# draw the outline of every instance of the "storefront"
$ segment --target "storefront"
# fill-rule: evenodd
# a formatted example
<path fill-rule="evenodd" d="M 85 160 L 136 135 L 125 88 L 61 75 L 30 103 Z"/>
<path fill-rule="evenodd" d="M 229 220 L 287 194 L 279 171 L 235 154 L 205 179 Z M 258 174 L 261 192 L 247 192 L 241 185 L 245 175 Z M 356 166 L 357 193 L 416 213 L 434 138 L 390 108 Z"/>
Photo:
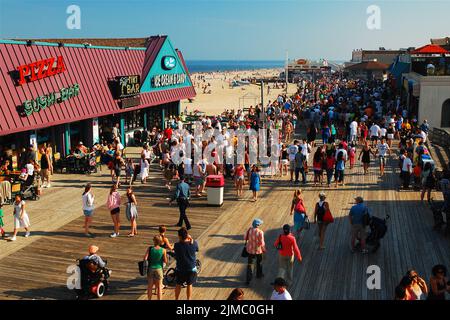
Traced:
<path fill-rule="evenodd" d="M 52 143 L 54 151 L 65 155 L 81 141 L 89 147 L 107 137 L 113 126 L 118 125 L 122 142 L 126 142 L 131 132 L 155 126 L 163 128 L 169 116 L 177 116 L 180 112 L 180 100 L 195 97 L 195 92 L 181 52 L 175 49 L 167 36 L 153 36 L 148 39 L 146 48 L 108 47 L 62 43 L 49 43 L 25 41 L 0 40 L 0 108 L 0 145 L 4 149 L 13 149 L 18 150 L 31 144 L 38 145 L 48 142 Z"/>

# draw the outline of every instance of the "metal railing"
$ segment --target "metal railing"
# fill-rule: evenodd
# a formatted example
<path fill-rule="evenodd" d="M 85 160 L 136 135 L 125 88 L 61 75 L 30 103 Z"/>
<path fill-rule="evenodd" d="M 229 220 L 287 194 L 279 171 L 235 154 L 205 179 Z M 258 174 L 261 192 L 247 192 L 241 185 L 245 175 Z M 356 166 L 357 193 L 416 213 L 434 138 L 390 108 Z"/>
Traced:
<path fill-rule="evenodd" d="M 429 134 L 429 138 L 432 143 L 440 146 L 446 148 L 450 148 L 450 133 L 446 130 L 438 128 L 432 128 L 432 129 Z"/>

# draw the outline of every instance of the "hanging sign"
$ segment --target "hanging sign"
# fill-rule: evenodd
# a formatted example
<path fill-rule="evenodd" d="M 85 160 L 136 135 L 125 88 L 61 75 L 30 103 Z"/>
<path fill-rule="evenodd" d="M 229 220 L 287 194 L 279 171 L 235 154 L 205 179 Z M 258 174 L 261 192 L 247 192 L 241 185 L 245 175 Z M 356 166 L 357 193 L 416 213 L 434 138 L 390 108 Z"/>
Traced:
<path fill-rule="evenodd" d="M 38 80 L 61 73 L 65 71 L 64 61 L 62 56 L 58 56 L 57 58 L 52 57 L 47 59 L 40 60 L 29 64 L 18 66 L 16 69 L 19 74 L 18 84 L 22 85 L 26 83 Z"/>
<path fill-rule="evenodd" d="M 120 76 L 115 78 L 115 83 L 113 93 L 115 99 L 120 99 L 136 95 L 140 93 L 140 76 L 138 75 L 130 75 L 128 76 Z"/>
<path fill-rule="evenodd" d="M 79 84 L 74 84 L 73 86 L 65 88 L 61 88 L 59 92 L 54 92 L 46 95 L 40 96 L 35 99 L 26 101 L 22 103 L 23 110 L 22 110 L 25 116 L 30 116 L 34 112 L 39 112 L 57 103 L 61 103 L 79 95 Z"/>
<path fill-rule="evenodd" d="M 140 96 L 136 96 L 134 97 L 123 99 L 120 102 L 120 107 L 123 108 L 128 108 L 140 105 L 141 101 L 140 100 Z"/>

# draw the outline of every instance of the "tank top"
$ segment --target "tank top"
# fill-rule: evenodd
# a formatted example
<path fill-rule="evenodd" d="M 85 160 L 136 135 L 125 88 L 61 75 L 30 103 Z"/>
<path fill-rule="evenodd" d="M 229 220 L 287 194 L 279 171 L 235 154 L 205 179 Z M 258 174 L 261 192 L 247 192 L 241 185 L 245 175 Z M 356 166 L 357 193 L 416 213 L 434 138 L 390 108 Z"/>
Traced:
<path fill-rule="evenodd" d="M 152 247 L 151 246 L 149 255 L 150 259 L 150 268 L 153 269 L 162 269 L 163 267 L 163 251 L 164 249 L 160 247 L 159 249 L 154 249 L 156 248 Z"/>
<path fill-rule="evenodd" d="M 281 159 L 283 160 L 287 160 L 288 158 L 288 154 L 287 150 L 282 150 Z"/>

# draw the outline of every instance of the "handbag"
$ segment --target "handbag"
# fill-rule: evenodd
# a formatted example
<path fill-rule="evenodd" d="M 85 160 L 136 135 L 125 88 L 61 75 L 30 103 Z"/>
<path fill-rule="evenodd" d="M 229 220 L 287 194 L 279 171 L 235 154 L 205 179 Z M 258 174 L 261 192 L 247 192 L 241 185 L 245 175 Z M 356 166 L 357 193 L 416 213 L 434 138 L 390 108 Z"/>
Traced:
<path fill-rule="evenodd" d="M 138 266 L 139 272 L 141 276 L 146 276 L 148 271 L 149 262 L 148 260 L 138 261 Z"/>
<path fill-rule="evenodd" d="M 250 230 L 249 228 L 246 235 L 246 237 L 245 244 L 242 251 L 241 256 L 241 257 L 246 258 L 250 255 L 249 254 L 246 248 L 246 245 L 248 241 L 248 234 Z"/>
<path fill-rule="evenodd" d="M 279 235 L 278 240 L 278 245 L 276 247 L 277 250 L 281 250 L 283 249 L 281 239 L 281 235 Z"/>
<path fill-rule="evenodd" d="M 330 210 L 326 210 L 322 220 L 323 220 L 324 223 L 333 223 L 334 221 L 334 219 L 332 215 Z"/>

